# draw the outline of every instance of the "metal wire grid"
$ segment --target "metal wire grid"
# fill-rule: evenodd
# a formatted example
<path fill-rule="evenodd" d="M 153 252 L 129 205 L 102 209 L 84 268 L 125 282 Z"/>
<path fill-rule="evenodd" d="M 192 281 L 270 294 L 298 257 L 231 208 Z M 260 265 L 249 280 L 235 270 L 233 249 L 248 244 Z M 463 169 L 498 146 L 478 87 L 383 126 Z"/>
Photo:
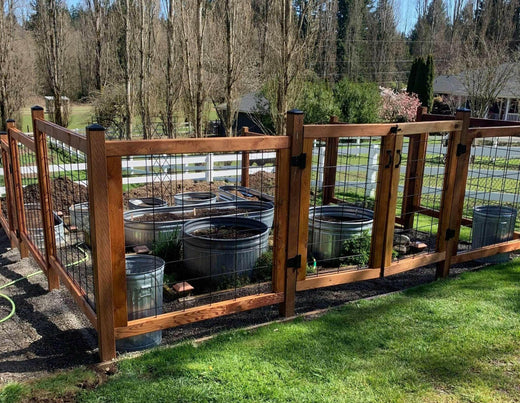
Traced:
<path fill-rule="evenodd" d="M 459 249 L 476 248 L 494 243 L 512 239 L 514 230 L 519 230 L 519 221 L 516 213 L 519 207 L 520 195 L 520 144 L 517 138 L 505 137 L 496 137 L 488 139 L 475 139 L 472 147 L 463 209 L 463 226 L 461 230 Z M 482 209 L 487 212 L 481 213 L 475 212 Z"/>
<path fill-rule="evenodd" d="M 20 164 L 20 170 L 23 192 L 23 200 L 27 233 L 28 237 L 38 250 L 43 258 L 45 255 L 44 226 L 41 205 L 41 197 L 38 182 L 38 176 L 35 153 L 24 145 L 19 143 L 18 146 L 18 152 Z"/>
<path fill-rule="evenodd" d="M 63 231 L 60 235 L 56 235 L 57 259 L 70 277 L 85 293 L 87 301 L 91 307 L 95 308 L 94 280 L 90 244 L 90 221 L 88 210 L 87 166 L 85 154 L 78 150 L 58 140 L 49 137 L 47 140 L 52 204 L 55 216 L 63 216 Z"/>
<path fill-rule="evenodd" d="M 400 169 L 400 179 L 399 184 L 396 217 L 402 217 L 403 223 L 409 221 L 411 216 L 413 216 L 412 226 L 402 225 L 396 225 L 394 240 L 393 259 L 398 260 L 416 255 L 420 253 L 435 253 L 439 219 L 433 215 L 440 210 L 447 152 L 447 135 L 442 133 L 433 133 L 424 139 L 418 140 L 421 146 L 426 145 L 426 156 L 413 159 L 410 155 L 410 139 L 405 136 L 403 146 L 403 159 Z M 411 192 L 405 196 L 403 192 L 406 179 L 407 164 L 415 164 L 424 165 L 424 171 L 417 172 L 416 176 L 412 176 L 407 180 L 414 181 L 422 179 L 423 183 L 421 188 Z M 402 215 L 402 205 L 407 202 L 415 207 L 411 210 Z M 408 199 L 416 199 L 415 204 Z"/>
<path fill-rule="evenodd" d="M 127 252 L 137 252 L 159 257 L 165 261 L 164 279 L 156 272 L 162 269 L 160 259 L 155 260 L 157 267 L 149 269 L 153 289 L 158 290 L 164 286 L 164 310 L 176 311 L 219 301 L 263 293 L 271 291 L 272 259 L 272 240 L 270 228 L 273 220 L 276 165 L 276 153 L 268 151 L 250 152 L 249 159 L 250 188 L 240 187 L 242 169 L 241 164 L 242 153 L 226 153 L 136 156 L 124 158 L 122 163 L 125 235 Z M 149 314 L 150 310 L 134 306 L 134 313 L 141 309 L 143 314 Z M 243 218 L 254 221 L 244 223 Z"/>
<path fill-rule="evenodd" d="M 360 139 L 346 138 L 339 140 L 333 203 L 324 206 L 323 199 L 323 178 L 331 167 L 325 164 L 325 142 L 316 140 L 313 149 L 313 162 L 311 176 L 311 188 L 309 218 L 309 232 L 307 277 L 342 270 L 349 270 L 366 267 L 369 259 L 378 166 L 381 142 L 379 138 Z"/>
<path fill-rule="evenodd" d="M 5 168 L 9 161 L 4 161 L 3 154 L 4 153 L 0 153 L 0 201 L 1 205 L 0 208 L 0 212 L 5 221 L 9 226 L 9 218 L 7 202 L 7 188 L 5 174 Z"/>

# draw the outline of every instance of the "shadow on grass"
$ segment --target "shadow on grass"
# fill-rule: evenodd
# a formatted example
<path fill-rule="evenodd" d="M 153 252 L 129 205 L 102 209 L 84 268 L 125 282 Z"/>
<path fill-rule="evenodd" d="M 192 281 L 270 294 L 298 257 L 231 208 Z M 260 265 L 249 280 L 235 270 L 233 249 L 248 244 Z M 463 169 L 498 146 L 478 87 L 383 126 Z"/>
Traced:
<path fill-rule="evenodd" d="M 121 372 L 107 384 L 83 398 L 117 400 L 123 392 L 128 399 L 176 397 L 178 401 L 222 401 L 233 399 L 300 401 L 322 401 L 347 400 L 380 401 L 432 395 L 434 400 L 437 393 L 460 393 L 495 398 L 497 393 L 518 393 L 515 380 L 507 371 L 497 370 L 496 363 L 509 363 L 512 355 L 518 357 L 520 282 L 520 269 L 515 265 L 504 265 L 464 275 L 457 279 L 421 286 L 403 293 L 374 300 L 353 303 L 312 321 L 301 319 L 282 325 L 273 325 L 253 331 L 242 331 L 227 333 L 197 347 L 186 343 L 175 348 L 153 351 L 139 358 L 122 361 Z"/>

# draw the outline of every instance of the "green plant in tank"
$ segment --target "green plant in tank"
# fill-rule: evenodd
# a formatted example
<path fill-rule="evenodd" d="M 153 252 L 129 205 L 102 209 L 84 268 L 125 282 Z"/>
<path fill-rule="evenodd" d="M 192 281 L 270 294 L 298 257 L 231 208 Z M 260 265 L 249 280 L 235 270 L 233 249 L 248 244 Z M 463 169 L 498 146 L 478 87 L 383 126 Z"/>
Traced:
<path fill-rule="evenodd" d="M 167 263 L 178 261 L 182 259 L 182 242 L 179 236 L 179 230 L 174 230 L 176 231 L 165 233 L 160 233 L 158 239 L 155 240 L 153 244 L 152 253 L 155 256 L 161 257 Z"/>
<path fill-rule="evenodd" d="M 343 242 L 342 256 L 343 256 L 340 260 L 342 264 L 349 265 L 367 266 L 370 257 L 371 239 L 371 235 L 368 230 L 363 232 L 355 236 L 348 239 Z"/>

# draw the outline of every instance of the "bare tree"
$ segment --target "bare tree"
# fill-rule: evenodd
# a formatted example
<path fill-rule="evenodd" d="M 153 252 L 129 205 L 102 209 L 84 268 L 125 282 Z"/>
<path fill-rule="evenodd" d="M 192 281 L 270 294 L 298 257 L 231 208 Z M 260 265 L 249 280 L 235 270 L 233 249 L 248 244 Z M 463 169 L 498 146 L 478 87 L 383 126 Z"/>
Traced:
<path fill-rule="evenodd" d="M 252 10 L 249 2 L 242 0 L 219 0 L 216 4 L 216 8 L 212 22 L 212 36 L 216 39 L 212 42 L 214 50 L 211 58 L 220 61 L 211 65 L 211 70 L 217 73 L 218 77 L 215 81 L 214 92 L 217 98 L 222 99 L 226 105 L 226 111 L 220 115 L 227 136 L 234 136 L 233 125 L 237 115 L 241 96 L 253 89 L 252 83 L 254 79 L 253 66 L 256 60 L 252 44 L 254 28 L 252 21 Z M 222 22 L 225 27 L 224 31 L 218 27 Z M 219 62 L 224 59 L 224 63 Z"/>
<path fill-rule="evenodd" d="M 18 24 L 15 15 L 15 0 L 0 0 L 0 9 L 2 13 L 0 16 L 0 126 L 1 130 L 6 130 L 6 120 L 10 118 L 14 118 L 23 104 L 26 87 L 30 84 L 31 60 L 24 55 L 22 51 L 27 49 L 28 38 L 24 38 L 25 43 L 24 47 L 17 46 L 24 33 Z"/>
<path fill-rule="evenodd" d="M 290 0 L 271 0 L 270 9 L 272 22 L 269 39 L 270 49 L 269 58 L 270 66 L 266 68 L 267 95 L 271 105 L 271 113 L 277 135 L 286 135 L 286 114 L 289 104 L 294 102 L 298 93 L 296 85 L 302 81 L 298 80 L 306 71 L 307 58 L 311 51 L 311 44 L 315 41 L 317 17 L 317 11 L 322 0 L 300 0 L 294 3 Z"/>
<path fill-rule="evenodd" d="M 68 122 L 64 121 L 62 114 L 62 101 L 64 82 L 64 71 L 65 59 L 64 57 L 66 45 L 65 40 L 65 27 L 67 15 L 65 3 L 61 0 L 36 0 L 33 4 L 35 12 L 35 31 L 37 48 L 39 57 L 45 67 L 47 84 L 54 98 L 54 122 L 63 126 L 67 126 Z"/>
<path fill-rule="evenodd" d="M 486 117 L 490 106 L 495 102 L 499 94 L 508 84 L 511 80 L 519 74 L 518 61 L 518 53 L 510 54 L 507 49 L 493 46 L 482 39 L 477 48 L 468 44 L 463 57 L 464 70 L 459 76 L 461 81 L 467 92 L 469 101 L 473 116 L 482 117 Z"/>
<path fill-rule="evenodd" d="M 186 112 L 189 118 L 194 125 L 196 137 L 202 137 L 203 133 L 203 112 L 206 95 L 209 90 L 204 63 L 206 55 L 205 39 L 206 25 L 210 11 L 211 1 L 207 0 L 195 0 L 187 2 L 179 0 L 177 9 L 180 15 L 179 28 L 182 51 L 184 59 L 184 75 L 183 84 Z"/>

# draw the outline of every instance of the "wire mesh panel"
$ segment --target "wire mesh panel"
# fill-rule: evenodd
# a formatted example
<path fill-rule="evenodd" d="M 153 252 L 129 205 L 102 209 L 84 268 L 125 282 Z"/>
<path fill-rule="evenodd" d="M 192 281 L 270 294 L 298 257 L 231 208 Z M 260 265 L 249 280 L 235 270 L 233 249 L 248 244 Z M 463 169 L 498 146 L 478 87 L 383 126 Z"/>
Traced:
<path fill-rule="evenodd" d="M 25 217 L 25 226 L 27 231 L 27 235 L 32 244 L 37 248 L 42 258 L 45 256 L 45 249 L 44 226 L 43 217 L 41 207 L 41 199 L 40 190 L 38 182 L 38 174 L 36 162 L 36 153 L 23 144 L 18 143 L 18 153 L 20 165 L 21 182 L 23 190 L 23 202 Z M 56 217 L 56 225 L 55 230 L 63 229 L 63 223 L 60 217 Z"/>
<path fill-rule="evenodd" d="M 435 253 L 443 186 L 448 139 L 448 133 L 432 133 L 415 135 L 404 138 L 402 153 L 403 157 L 400 169 L 400 177 L 398 191 L 397 214 L 400 219 L 396 225 L 393 243 L 393 260 L 396 261 L 419 254 Z"/>
<path fill-rule="evenodd" d="M 48 137 L 47 143 L 50 179 L 50 187 L 53 212 L 54 216 L 62 218 L 62 229 L 56 233 L 56 257 L 68 275 L 85 293 L 88 302 L 94 309 L 94 284 L 90 244 L 90 223 L 88 205 L 87 172 L 86 157 L 84 153 L 52 137 Z"/>
<path fill-rule="evenodd" d="M 7 167 L 9 163 L 7 154 L 2 148 L 2 152 L 0 154 L 0 212 L 3 222 L 7 229 L 10 226 L 9 219 L 7 188 L 7 184 L 6 183 L 8 179 L 6 178 L 7 172 Z"/>
<path fill-rule="evenodd" d="M 154 275 L 154 282 L 164 282 L 164 306 L 156 311 L 176 311 L 234 298 L 272 292 L 272 230 L 274 213 L 276 168 L 276 152 L 258 151 L 249 153 L 249 169 L 245 171 L 249 178 L 249 187 L 242 187 L 242 152 L 174 155 L 154 155 L 127 157 L 122 159 L 125 241 L 127 252 L 156 256 L 164 260 L 164 275 Z M 162 271 L 163 267 L 159 264 L 155 271 Z M 136 306 L 133 311 L 142 309 Z"/>
<path fill-rule="evenodd" d="M 341 138 L 337 144 L 337 151 L 334 150 L 335 146 L 328 142 L 316 140 L 313 149 L 309 219 L 309 232 L 307 277 L 343 270 L 351 270 L 367 266 L 370 255 L 372 224 L 374 219 L 374 204 L 381 143 L 380 138 L 369 137 L 367 138 Z"/>
<path fill-rule="evenodd" d="M 518 138 L 506 137 L 495 137 L 483 139 L 475 139 L 472 147 L 463 208 L 463 218 L 459 246 L 459 251 L 480 248 L 480 247 L 513 239 L 513 232 L 519 228 L 517 213 L 520 199 L 520 143 Z M 490 262 L 507 260 L 507 254 L 499 257 L 489 258 Z"/>

